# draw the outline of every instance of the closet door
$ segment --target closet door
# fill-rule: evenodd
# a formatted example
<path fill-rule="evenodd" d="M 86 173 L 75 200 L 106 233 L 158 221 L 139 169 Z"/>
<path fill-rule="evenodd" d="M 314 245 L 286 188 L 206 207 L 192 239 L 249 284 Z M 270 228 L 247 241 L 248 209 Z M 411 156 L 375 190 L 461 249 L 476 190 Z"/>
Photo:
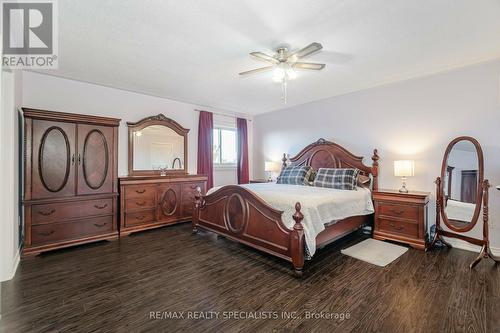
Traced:
<path fill-rule="evenodd" d="M 113 128 L 106 126 L 84 125 L 78 125 L 78 184 L 77 189 L 78 195 L 92 194 L 113 193 L 113 171 L 114 167 L 113 162 L 114 145 L 113 138 Z"/>
<path fill-rule="evenodd" d="M 72 123 L 66 123 L 34 119 L 32 125 L 32 160 L 27 162 L 32 164 L 32 199 L 37 199 L 66 197 L 75 195 L 75 155 L 76 125 Z"/>

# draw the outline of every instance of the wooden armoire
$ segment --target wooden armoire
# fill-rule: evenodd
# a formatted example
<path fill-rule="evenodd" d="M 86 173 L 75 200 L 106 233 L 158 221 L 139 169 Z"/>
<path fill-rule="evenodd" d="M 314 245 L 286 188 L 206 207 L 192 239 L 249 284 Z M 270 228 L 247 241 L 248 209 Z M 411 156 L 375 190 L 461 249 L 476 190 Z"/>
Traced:
<path fill-rule="evenodd" d="M 23 108 L 24 124 L 24 196 L 23 201 L 25 217 L 24 255 L 37 254 L 46 251 L 99 240 L 118 238 L 117 208 L 118 182 L 117 174 L 118 130 L 120 119 L 56 112 Z"/>

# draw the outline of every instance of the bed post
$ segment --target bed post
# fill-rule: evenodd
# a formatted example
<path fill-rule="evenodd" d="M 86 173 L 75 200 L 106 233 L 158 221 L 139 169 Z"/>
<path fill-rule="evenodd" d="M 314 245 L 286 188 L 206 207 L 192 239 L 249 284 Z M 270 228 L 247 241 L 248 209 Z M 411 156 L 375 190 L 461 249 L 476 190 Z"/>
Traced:
<path fill-rule="evenodd" d="M 375 190 L 373 191 L 378 190 L 378 169 L 379 165 L 378 161 L 379 159 L 378 150 L 376 149 L 375 148 L 373 153 L 372 160 L 373 161 L 372 166 L 373 184 L 372 189 Z"/>
<path fill-rule="evenodd" d="M 282 164 L 282 169 L 286 167 L 287 166 L 286 161 L 287 163 L 287 158 L 286 153 L 283 153 Z"/>
<path fill-rule="evenodd" d="M 295 222 L 292 233 L 291 242 L 291 250 L 292 262 L 294 269 L 295 274 L 297 277 L 301 277 L 304 264 L 304 254 L 305 250 L 304 237 L 304 229 L 301 223 L 304 217 L 300 211 L 301 209 L 301 205 L 298 201 L 295 206 L 296 213 L 292 216 Z"/>
<path fill-rule="evenodd" d="M 202 203 L 202 195 L 201 188 L 197 187 L 195 191 L 195 195 L 194 208 L 192 222 L 192 230 L 193 234 L 196 234 L 198 230 L 199 211 Z"/>

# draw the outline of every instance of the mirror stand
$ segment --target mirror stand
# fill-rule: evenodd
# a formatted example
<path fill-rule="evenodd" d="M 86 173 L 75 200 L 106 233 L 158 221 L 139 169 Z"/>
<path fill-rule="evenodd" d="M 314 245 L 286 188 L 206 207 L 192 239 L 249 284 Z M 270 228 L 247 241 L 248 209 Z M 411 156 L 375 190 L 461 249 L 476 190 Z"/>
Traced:
<path fill-rule="evenodd" d="M 441 203 L 443 198 L 441 177 L 436 178 L 436 198 L 437 196 L 436 205 L 436 229 L 434 237 L 429 247 L 430 248 L 434 247 L 437 241 L 450 248 L 453 246 L 442 238 L 444 237 L 442 236 L 460 239 L 481 247 L 479 255 L 469 266 L 471 270 L 484 258 L 490 258 L 496 262 L 500 262 L 500 256 L 493 255 L 489 243 L 489 228 L 488 224 L 489 220 L 489 209 L 488 205 L 489 197 L 489 189 L 491 186 L 486 178 L 482 184 L 483 199 L 482 201 L 483 215 L 483 239 L 477 239 L 463 235 L 444 230 L 440 227 L 441 219 Z"/>

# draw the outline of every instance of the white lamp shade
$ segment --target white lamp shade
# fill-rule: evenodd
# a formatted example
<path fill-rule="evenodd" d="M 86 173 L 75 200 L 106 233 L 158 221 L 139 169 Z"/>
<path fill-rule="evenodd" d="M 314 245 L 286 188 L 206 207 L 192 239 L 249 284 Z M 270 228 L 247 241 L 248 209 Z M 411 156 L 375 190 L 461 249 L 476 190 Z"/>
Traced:
<path fill-rule="evenodd" d="M 394 161 L 394 175 L 398 177 L 407 177 L 414 176 L 414 161 L 412 160 L 397 160 L 399 161 Z"/>
<path fill-rule="evenodd" d="M 280 165 L 278 162 L 274 162 L 268 161 L 266 162 L 265 163 L 265 171 L 268 172 L 279 172 L 281 169 Z"/>

